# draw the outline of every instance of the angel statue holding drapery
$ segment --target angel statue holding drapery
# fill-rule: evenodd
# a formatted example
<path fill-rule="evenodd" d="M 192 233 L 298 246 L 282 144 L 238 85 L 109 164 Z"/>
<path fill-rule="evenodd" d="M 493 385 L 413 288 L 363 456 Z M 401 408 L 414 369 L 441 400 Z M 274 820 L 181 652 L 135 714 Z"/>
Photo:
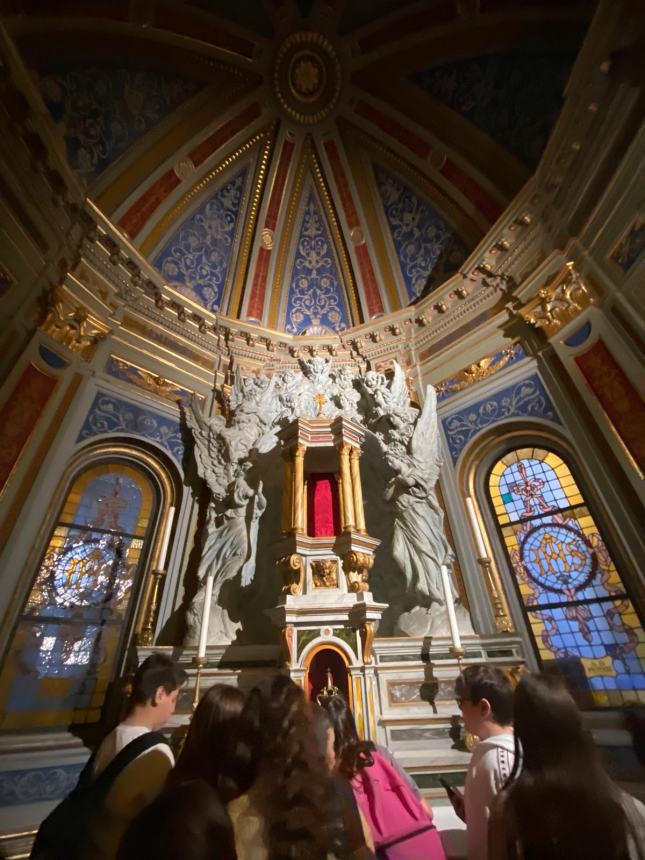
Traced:
<path fill-rule="evenodd" d="M 228 428 L 222 415 L 204 418 L 196 402 L 192 401 L 186 412 L 186 420 L 195 440 L 195 452 L 199 475 L 207 482 L 211 492 L 201 559 L 198 574 L 199 588 L 186 614 L 187 630 L 185 644 L 194 645 L 198 642 L 203 609 L 206 577 L 214 576 L 207 642 L 211 644 L 232 642 L 241 624 L 232 621 L 227 610 L 219 602 L 222 586 L 240 574 L 242 587 L 251 583 L 254 574 L 259 519 L 267 506 L 260 480 L 255 487 L 249 480 L 249 472 L 253 465 L 252 453 L 260 442 L 264 429 L 261 421 L 255 419 L 252 411 L 245 410 L 236 423 Z M 260 396 L 266 393 L 258 388 L 256 393 Z"/>
<path fill-rule="evenodd" d="M 386 462 L 395 473 L 386 487 L 384 499 L 392 504 L 395 512 L 392 553 L 405 579 L 406 602 L 413 609 L 401 615 L 398 621 L 399 631 L 411 635 L 443 634 L 448 632 L 440 566 L 451 567 L 454 556 L 443 530 L 443 512 L 436 498 L 435 486 L 439 476 L 440 458 L 435 389 L 429 384 L 421 413 L 410 405 L 405 373 L 395 362 L 393 379 L 389 385 L 383 374 L 366 374 L 364 384 L 374 401 L 370 424 L 384 452 Z M 468 613 L 460 607 L 459 626 L 466 632 L 472 631 Z M 451 583 L 453 602 L 458 594 Z"/>

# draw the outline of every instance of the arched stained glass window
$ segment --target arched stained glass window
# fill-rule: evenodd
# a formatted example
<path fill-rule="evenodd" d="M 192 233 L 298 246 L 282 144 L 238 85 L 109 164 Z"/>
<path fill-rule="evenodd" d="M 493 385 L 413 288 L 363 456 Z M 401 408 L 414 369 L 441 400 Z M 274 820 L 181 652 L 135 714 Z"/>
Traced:
<path fill-rule="evenodd" d="M 99 720 L 108 685 L 112 679 L 133 593 L 143 558 L 143 551 L 156 504 L 156 494 L 152 483 L 144 471 L 124 462 L 106 462 L 88 467 L 73 482 L 50 538 L 0 673 L 0 728 L 31 728 L 95 722 Z"/>
<path fill-rule="evenodd" d="M 543 664 L 556 661 L 570 683 L 589 691 L 596 706 L 616 706 L 630 700 L 645 700 L 645 633 L 598 527 L 567 464 L 556 453 L 540 448 L 522 448 L 510 452 L 494 465 L 489 478 L 489 492 L 539 658 Z"/>

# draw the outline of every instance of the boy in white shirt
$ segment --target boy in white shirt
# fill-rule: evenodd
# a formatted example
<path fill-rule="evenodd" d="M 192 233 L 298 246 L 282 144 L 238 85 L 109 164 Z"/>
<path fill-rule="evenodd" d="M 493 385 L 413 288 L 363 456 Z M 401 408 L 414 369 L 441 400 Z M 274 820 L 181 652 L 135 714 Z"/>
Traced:
<path fill-rule="evenodd" d="M 512 770 L 515 757 L 515 747 L 512 723 L 513 703 L 513 687 L 507 673 L 495 666 L 473 665 L 466 668 L 457 679 L 455 689 L 458 704 L 462 713 L 465 730 L 479 737 L 479 742 L 474 748 L 466 777 L 464 795 L 457 791 L 449 793 L 456 814 L 467 824 L 467 860 L 487 860 L 487 833 L 490 808 L 495 797 L 502 789 Z"/>
<path fill-rule="evenodd" d="M 160 743 L 151 747 L 128 764 L 111 786 L 101 810 L 94 816 L 88 828 L 89 839 L 86 857 L 95 860 L 114 860 L 122 836 L 130 822 L 161 790 L 174 763 L 172 751 L 166 743 Z M 179 691 L 188 676 L 168 655 L 157 653 L 149 656 L 137 670 L 133 680 L 130 710 L 125 719 L 103 740 L 96 753 L 93 771 L 95 778 L 105 769 L 120 751 L 136 738 L 150 731 L 160 731 L 174 712 Z"/>

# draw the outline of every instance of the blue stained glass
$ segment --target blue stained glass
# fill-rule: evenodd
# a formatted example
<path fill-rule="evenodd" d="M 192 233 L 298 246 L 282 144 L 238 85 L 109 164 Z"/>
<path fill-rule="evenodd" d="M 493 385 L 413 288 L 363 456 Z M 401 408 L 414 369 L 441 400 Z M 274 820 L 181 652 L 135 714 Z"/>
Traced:
<path fill-rule="evenodd" d="M 541 460 L 526 458 L 507 467 L 500 479 L 500 493 L 511 521 L 538 514 L 545 511 L 568 506 L 569 502 L 562 488 L 560 480 L 551 466 Z"/>
<path fill-rule="evenodd" d="M 603 661 L 604 668 L 599 668 L 600 674 L 587 676 L 593 688 L 601 678 L 604 689 L 642 689 L 643 670 L 636 649 L 639 639 L 636 631 L 622 620 L 622 614 L 629 605 L 626 600 L 596 602 L 570 607 L 541 607 L 539 611 L 528 611 L 531 622 L 543 622 L 547 627 L 540 637 L 542 647 L 548 649 L 556 659 L 576 657 L 586 660 Z"/>
<path fill-rule="evenodd" d="M 130 534 L 134 532 L 140 513 L 142 498 L 141 490 L 136 481 L 122 474 L 109 473 L 95 477 L 83 490 L 77 511 L 74 515 L 74 522 L 87 524 L 95 528 L 114 530 Z"/>
<path fill-rule="evenodd" d="M 597 705 L 621 705 L 632 691 L 640 697 L 645 696 L 645 668 L 638 653 L 638 647 L 645 639 L 635 611 L 601 535 L 566 464 L 547 450 L 533 449 L 532 456 L 518 459 L 508 465 L 511 454 L 493 468 L 493 475 L 499 476 L 499 484 L 491 478 L 491 490 L 497 490 L 509 520 L 501 513 L 501 526 L 508 554 L 521 588 L 521 596 L 542 661 L 555 661 L 571 686 L 580 690 L 592 690 Z"/>
<path fill-rule="evenodd" d="M 29 728 L 99 721 L 104 697 L 112 676 L 136 574 L 140 567 L 146 531 L 154 510 L 154 495 L 148 479 L 132 466 L 113 462 L 93 466 L 78 476 L 69 493 L 38 570 L 0 676 L 0 688 L 4 691 L 0 721 L 3 728 Z"/>
<path fill-rule="evenodd" d="M 73 618 L 95 619 L 98 611 L 101 616 L 121 609 L 131 587 L 133 574 L 136 564 L 128 561 L 129 550 L 134 549 L 138 560 L 140 540 L 83 529 L 67 529 L 59 527 L 56 533 L 63 539 L 60 546 L 51 546 L 46 555 L 27 603 L 27 613 L 34 615 L 45 615 L 49 617 L 69 617 L 71 609 Z"/>

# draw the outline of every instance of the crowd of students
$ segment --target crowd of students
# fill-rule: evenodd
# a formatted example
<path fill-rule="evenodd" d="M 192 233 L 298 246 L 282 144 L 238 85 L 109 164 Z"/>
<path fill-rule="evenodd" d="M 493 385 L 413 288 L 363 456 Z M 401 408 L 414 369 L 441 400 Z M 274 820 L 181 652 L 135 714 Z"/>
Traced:
<path fill-rule="evenodd" d="M 134 679 L 131 708 L 127 718 L 105 738 L 86 770 L 87 786 L 104 785 L 84 826 L 78 857 L 112 860 L 332 860 L 375 858 L 383 860 L 446 860 L 431 812 L 416 786 L 387 750 L 360 738 L 350 709 L 341 695 L 324 696 L 318 705 L 308 701 L 303 691 L 286 676 L 277 676 L 267 692 L 255 687 L 248 695 L 229 685 L 218 684 L 209 689 L 198 703 L 177 762 L 159 732 L 173 712 L 185 674 L 167 655 L 153 654 L 141 665 Z M 449 795 L 457 814 L 466 822 L 468 860 L 645 860 L 645 807 L 618 789 L 605 775 L 574 701 L 554 676 L 525 674 L 515 689 L 505 672 L 493 666 L 468 666 L 457 680 L 455 693 L 466 730 L 479 737 L 467 773 L 463 794 L 454 787 Z M 49 829 L 44 825 L 31 855 L 36 860 L 58 860 L 55 844 L 60 835 L 62 817 L 53 814 Z M 68 845 L 67 860 L 75 860 Z"/>

